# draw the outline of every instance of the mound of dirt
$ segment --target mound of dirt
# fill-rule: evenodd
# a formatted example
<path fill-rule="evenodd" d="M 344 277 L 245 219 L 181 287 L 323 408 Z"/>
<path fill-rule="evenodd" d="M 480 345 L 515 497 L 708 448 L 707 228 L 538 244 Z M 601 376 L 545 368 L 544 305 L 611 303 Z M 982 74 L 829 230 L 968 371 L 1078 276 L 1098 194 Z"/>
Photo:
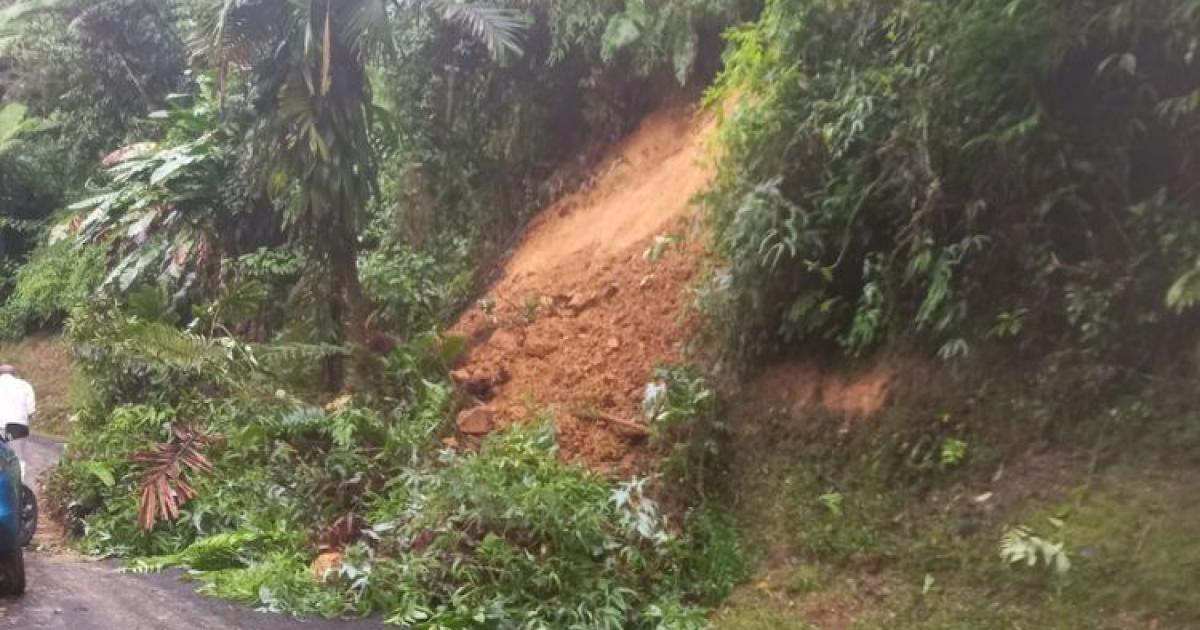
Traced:
<path fill-rule="evenodd" d="M 695 318 L 688 314 L 689 288 L 702 259 L 703 243 L 687 236 L 696 220 L 692 199 L 708 187 L 716 170 L 706 148 L 716 128 L 715 119 L 675 107 L 647 117 L 636 132 L 615 147 L 587 188 L 548 207 L 534 220 L 480 307 L 467 312 L 451 331 L 466 336 L 471 346 L 462 366 L 451 375 L 457 384 L 480 403 L 460 417 L 460 428 L 466 435 L 499 429 L 546 414 L 555 421 L 564 458 L 627 472 L 637 467 L 644 452 L 639 446 L 645 433 L 639 411 L 644 389 L 656 366 L 682 360 L 683 344 L 695 327 Z"/>

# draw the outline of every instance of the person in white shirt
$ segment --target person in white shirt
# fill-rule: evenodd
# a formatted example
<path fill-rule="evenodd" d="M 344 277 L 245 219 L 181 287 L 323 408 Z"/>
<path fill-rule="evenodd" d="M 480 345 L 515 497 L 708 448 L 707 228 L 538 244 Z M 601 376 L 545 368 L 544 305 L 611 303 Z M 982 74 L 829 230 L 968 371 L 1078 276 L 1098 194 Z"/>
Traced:
<path fill-rule="evenodd" d="M 36 398 L 34 388 L 26 381 L 18 378 L 15 367 L 4 363 L 0 368 L 0 430 L 4 430 L 10 423 L 28 426 L 30 417 L 36 412 Z M 22 438 L 9 441 L 9 446 L 20 461 L 21 471 L 24 478 L 25 462 Z"/>

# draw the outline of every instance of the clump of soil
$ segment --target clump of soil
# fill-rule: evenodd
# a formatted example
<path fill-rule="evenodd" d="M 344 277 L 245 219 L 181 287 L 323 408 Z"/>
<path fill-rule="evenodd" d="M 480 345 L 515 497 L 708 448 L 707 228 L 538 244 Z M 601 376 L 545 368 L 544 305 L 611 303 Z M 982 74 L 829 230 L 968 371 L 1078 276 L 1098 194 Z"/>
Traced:
<path fill-rule="evenodd" d="M 917 372 L 923 368 L 916 361 L 886 361 L 873 365 L 868 369 L 854 373 L 837 372 L 812 360 L 794 360 L 770 364 L 752 379 L 748 388 L 758 400 L 772 400 L 784 403 L 792 413 L 800 414 L 807 409 L 820 408 L 834 415 L 850 418 L 868 418 L 879 412 L 887 401 L 892 388 L 902 373 Z"/>
<path fill-rule="evenodd" d="M 460 418 L 464 434 L 499 429 L 546 414 L 554 419 L 564 458 L 625 472 L 635 469 L 643 456 L 640 403 L 655 366 L 682 361 L 684 343 L 695 329 L 695 317 L 688 312 L 689 290 L 704 252 L 700 239 L 688 236 L 696 219 L 692 199 L 708 187 L 715 172 L 706 144 L 715 131 L 715 119 L 676 107 L 649 116 L 636 132 L 615 148 L 588 188 L 553 204 L 535 219 L 480 307 L 471 309 L 451 330 L 468 338 L 471 349 L 453 378 L 488 414 L 472 408 Z"/>

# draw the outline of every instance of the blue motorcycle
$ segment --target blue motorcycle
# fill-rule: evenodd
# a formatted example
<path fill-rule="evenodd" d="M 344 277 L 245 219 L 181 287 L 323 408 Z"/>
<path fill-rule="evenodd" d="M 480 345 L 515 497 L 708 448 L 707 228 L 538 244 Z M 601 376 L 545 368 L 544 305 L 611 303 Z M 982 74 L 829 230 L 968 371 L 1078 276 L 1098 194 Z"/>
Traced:
<path fill-rule="evenodd" d="M 25 574 L 22 548 L 31 541 L 37 525 L 37 504 L 33 491 L 23 483 L 20 462 L 7 444 L 8 440 L 26 438 L 29 432 L 26 425 L 9 424 L 0 439 L 0 595 L 22 595 L 25 590 Z"/>

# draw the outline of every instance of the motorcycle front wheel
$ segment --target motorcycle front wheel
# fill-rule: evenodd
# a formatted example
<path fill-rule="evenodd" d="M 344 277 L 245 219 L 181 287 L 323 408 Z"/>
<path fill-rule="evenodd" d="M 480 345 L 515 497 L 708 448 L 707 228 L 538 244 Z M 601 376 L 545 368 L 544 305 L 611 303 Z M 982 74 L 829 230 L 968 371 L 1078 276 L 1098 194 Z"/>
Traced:
<path fill-rule="evenodd" d="M 8 555 L 0 554 L 0 595 L 11 595 L 16 596 L 21 595 L 25 592 L 26 586 L 25 570 L 22 551 L 22 547 L 15 547 Z"/>

